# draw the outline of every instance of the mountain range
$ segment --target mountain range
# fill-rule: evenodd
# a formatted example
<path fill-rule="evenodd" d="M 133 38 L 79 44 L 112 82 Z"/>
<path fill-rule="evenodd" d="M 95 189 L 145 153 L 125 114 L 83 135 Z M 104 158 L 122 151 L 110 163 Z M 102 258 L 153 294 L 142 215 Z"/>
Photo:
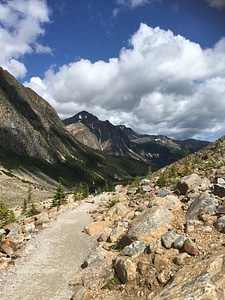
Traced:
<path fill-rule="evenodd" d="M 64 120 L 63 121 L 68 131 L 78 140 L 82 143 L 94 149 L 113 155 L 117 155 L 125 157 L 130 157 L 144 162 L 150 165 L 154 168 L 160 168 L 172 163 L 184 157 L 186 151 L 193 153 L 208 145 L 210 142 L 191 139 L 180 141 L 182 140 L 175 140 L 162 135 L 152 135 L 137 133 L 134 130 L 123 125 L 117 125 L 115 126 L 108 121 L 101 121 L 95 116 L 86 111 L 81 111 L 72 117 Z"/>

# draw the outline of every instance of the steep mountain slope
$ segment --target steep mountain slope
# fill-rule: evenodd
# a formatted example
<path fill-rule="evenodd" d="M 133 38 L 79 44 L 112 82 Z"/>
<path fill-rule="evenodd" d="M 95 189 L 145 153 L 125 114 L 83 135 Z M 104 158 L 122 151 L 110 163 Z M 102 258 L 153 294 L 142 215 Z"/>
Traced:
<path fill-rule="evenodd" d="M 116 155 L 128 156 L 148 163 L 157 167 L 162 167 L 184 157 L 187 146 L 190 153 L 192 153 L 208 145 L 208 141 L 188 140 L 180 141 L 171 139 L 161 135 L 154 135 L 140 134 L 123 125 L 114 126 L 108 121 L 101 121 L 95 116 L 86 111 L 82 111 L 70 118 L 63 120 L 63 122 L 66 126 L 69 132 L 78 140 L 88 146 L 97 149 L 101 149 L 105 153 Z M 80 129 L 82 123 L 82 132 Z"/>
<path fill-rule="evenodd" d="M 68 132 L 55 111 L 48 103 L 32 90 L 21 85 L 12 75 L 0 68 L 0 166 L 12 171 L 19 168 L 24 169 L 31 174 L 35 174 L 42 177 L 44 182 L 48 178 L 49 182 L 61 180 L 65 184 L 73 187 L 81 181 L 89 183 L 93 180 L 102 183 L 106 180 L 113 181 L 147 173 L 147 165 L 136 161 L 122 162 L 117 157 L 113 158 L 106 155 L 101 152 L 95 151 L 79 142 Z"/>
<path fill-rule="evenodd" d="M 84 268 L 73 277 L 69 284 L 74 287 L 73 300 L 80 293 L 92 299 L 162 300 L 171 299 L 176 300 L 193 299 L 198 300 L 209 299 L 220 300 L 225 299 L 225 216 L 225 136 L 205 148 L 153 173 L 151 178 L 141 180 L 138 186 L 116 186 L 114 193 L 104 195 L 101 199 L 101 207 L 93 210 L 94 222 L 85 230 L 89 235 L 96 236 L 98 247 L 93 248 L 83 264 Z"/>

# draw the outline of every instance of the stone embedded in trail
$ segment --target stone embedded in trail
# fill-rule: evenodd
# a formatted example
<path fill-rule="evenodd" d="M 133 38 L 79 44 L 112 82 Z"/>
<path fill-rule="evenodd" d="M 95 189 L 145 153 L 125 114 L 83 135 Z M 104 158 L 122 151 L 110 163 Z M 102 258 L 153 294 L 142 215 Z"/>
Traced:
<path fill-rule="evenodd" d="M 130 224 L 130 227 L 127 233 L 128 238 L 134 241 L 137 240 L 145 242 L 147 244 L 156 239 L 161 238 L 162 235 L 171 227 L 171 223 L 173 216 L 172 212 L 162 207 L 153 207 L 149 209 L 147 209 L 142 213 L 133 219 Z"/>

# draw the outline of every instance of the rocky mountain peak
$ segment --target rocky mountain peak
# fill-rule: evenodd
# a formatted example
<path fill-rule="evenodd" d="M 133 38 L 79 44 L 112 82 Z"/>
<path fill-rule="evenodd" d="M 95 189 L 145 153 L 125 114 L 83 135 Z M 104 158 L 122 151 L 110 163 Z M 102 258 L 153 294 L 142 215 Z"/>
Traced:
<path fill-rule="evenodd" d="M 86 125 L 87 124 L 94 124 L 98 122 L 100 120 L 97 117 L 90 113 L 84 110 L 67 119 L 63 120 L 63 123 L 66 125 L 70 125 L 76 123 L 82 123 Z"/>
<path fill-rule="evenodd" d="M 180 141 L 172 139 L 162 135 L 152 135 L 137 133 L 131 128 L 127 127 L 124 125 L 113 125 L 108 120 L 104 121 L 99 120 L 96 116 L 85 111 L 82 111 L 70 118 L 62 121 L 66 126 L 67 130 L 78 140 L 91 148 L 98 149 L 108 154 L 124 156 L 128 156 L 147 163 L 156 167 L 162 167 L 175 161 L 183 157 L 185 153 L 185 147 L 187 146 L 191 154 L 192 153 L 209 144 L 208 142 L 193 140 Z M 81 136 L 81 131 L 74 130 L 75 124 L 82 123 L 88 130 L 83 130 Z M 91 130 L 93 135 L 89 134 Z"/>

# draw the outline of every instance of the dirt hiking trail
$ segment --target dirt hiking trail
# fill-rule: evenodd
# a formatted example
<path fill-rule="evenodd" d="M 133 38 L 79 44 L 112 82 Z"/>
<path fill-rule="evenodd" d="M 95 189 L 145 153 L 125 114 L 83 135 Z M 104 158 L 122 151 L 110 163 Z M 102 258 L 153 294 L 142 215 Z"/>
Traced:
<path fill-rule="evenodd" d="M 83 232 L 84 227 L 92 222 L 91 215 L 87 212 L 98 206 L 97 203 L 93 203 L 84 202 L 75 209 L 67 211 L 59 216 L 55 221 L 50 222 L 49 227 L 43 230 L 28 242 L 26 248 L 27 255 L 21 258 L 16 259 L 15 266 L 11 266 L 0 274 L 0 299 L 3 300 L 63 300 L 70 299 L 73 293 L 73 289 L 68 284 L 78 270 L 86 257 L 96 242 L 96 237 L 92 238 Z"/>

